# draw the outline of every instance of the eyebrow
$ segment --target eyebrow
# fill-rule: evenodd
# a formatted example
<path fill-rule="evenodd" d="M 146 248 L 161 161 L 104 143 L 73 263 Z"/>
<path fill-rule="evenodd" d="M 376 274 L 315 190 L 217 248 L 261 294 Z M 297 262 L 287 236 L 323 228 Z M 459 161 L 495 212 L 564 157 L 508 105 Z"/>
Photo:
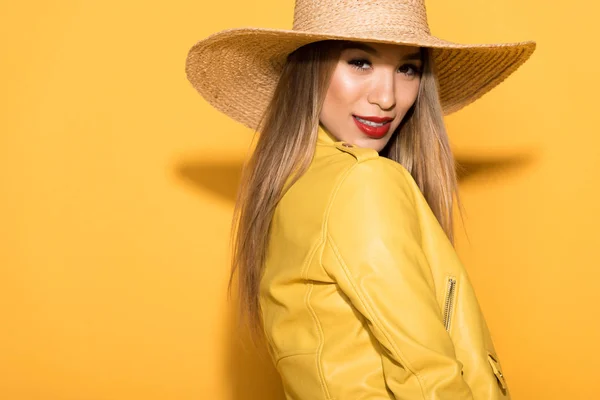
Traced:
<path fill-rule="evenodd" d="M 362 50 L 375 56 L 380 56 L 379 52 L 373 47 L 367 44 L 358 42 L 349 42 L 342 47 L 342 50 L 349 49 L 357 49 Z M 402 56 L 402 60 L 421 60 L 421 52 L 417 50 L 417 52 L 409 54 Z"/>

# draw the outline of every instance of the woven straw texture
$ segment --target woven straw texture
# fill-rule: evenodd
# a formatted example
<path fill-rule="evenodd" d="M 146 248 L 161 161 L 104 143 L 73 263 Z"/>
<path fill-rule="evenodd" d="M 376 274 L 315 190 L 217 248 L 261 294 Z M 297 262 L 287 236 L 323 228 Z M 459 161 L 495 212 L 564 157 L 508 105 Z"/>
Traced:
<path fill-rule="evenodd" d="M 186 62 L 186 76 L 198 92 L 215 108 L 251 129 L 259 129 L 258 124 L 272 96 L 283 64 L 288 54 L 306 44 L 323 40 L 335 39 L 429 47 L 433 49 L 434 60 L 440 92 L 440 101 L 445 115 L 455 112 L 476 100 L 503 81 L 526 61 L 534 51 L 536 44 L 532 41 L 513 43 L 481 44 L 462 44 L 446 41 L 430 34 L 424 0 L 296 0 L 292 30 L 284 30 L 253 28 L 240 28 L 224 30 L 199 41 L 189 50 Z"/>

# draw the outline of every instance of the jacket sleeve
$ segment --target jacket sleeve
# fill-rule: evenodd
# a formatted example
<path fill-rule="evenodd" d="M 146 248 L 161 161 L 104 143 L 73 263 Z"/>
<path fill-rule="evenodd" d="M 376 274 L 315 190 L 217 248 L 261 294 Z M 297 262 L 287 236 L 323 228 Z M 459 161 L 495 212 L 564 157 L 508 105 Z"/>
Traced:
<path fill-rule="evenodd" d="M 414 206 L 414 189 L 418 190 L 408 171 L 385 160 L 377 158 L 353 165 L 335 189 L 326 218 L 326 249 L 333 252 L 335 261 L 323 266 L 326 272 L 336 283 L 363 317 L 365 322 L 383 350 L 383 371 L 386 384 L 397 399 L 457 400 L 474 398 L 461 373 L 462 363 L 456 359 L 453 343 L 443 324 L 442 310 L 436 299 L 432 275 L 422 248 L 418 215 Z"/>

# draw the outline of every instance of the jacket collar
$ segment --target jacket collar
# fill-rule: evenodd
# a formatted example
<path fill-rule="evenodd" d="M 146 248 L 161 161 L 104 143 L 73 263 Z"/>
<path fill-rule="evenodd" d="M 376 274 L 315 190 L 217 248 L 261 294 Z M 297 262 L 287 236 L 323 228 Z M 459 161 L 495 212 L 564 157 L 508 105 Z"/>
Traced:
<path fill-rule="evenodd" d="M 319 124 L 317 142 L 317 144 L 333 145 L 337 142 L 339 142 L 339 140 L 331 134 L 324 129 L 321 124 Z"/>

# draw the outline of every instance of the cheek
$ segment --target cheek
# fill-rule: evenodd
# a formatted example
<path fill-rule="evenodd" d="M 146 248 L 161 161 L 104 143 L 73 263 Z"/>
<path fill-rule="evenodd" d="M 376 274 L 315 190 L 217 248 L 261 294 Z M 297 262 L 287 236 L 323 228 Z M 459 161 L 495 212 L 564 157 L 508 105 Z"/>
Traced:
<path fill-rule="evenodd" d="M 342 66 L 338 66 L 333 75 L 329 87 L 325 101 L 335 107 L 347 107 L 355 102 L 357 98 L 360 98 L 361 86 L 359 82 Z M 348 112 L 351 110 L 342 110 Z"/>
<path fill-rule="evenodd" d="M 418 94 L 419 88 L 419 81 L 414 82 L 407 82 L 402 85 L 398 85 L 397 99 L 397 105 L 401 108 L 406 111 L 413 105 L 416 100 Z"/>

